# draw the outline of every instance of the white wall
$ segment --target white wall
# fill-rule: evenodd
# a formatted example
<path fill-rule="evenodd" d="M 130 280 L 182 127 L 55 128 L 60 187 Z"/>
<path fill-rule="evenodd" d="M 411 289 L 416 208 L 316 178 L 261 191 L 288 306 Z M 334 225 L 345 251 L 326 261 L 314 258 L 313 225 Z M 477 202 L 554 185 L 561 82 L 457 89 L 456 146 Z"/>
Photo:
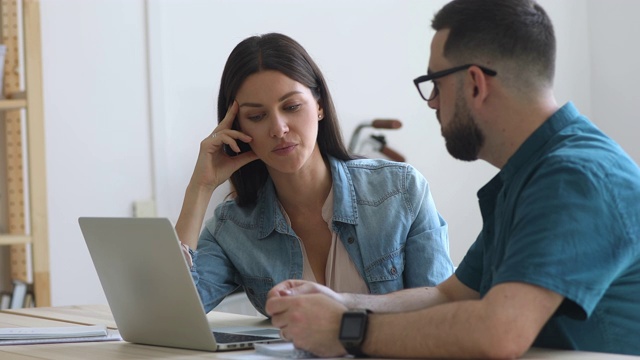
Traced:
<path fill-rule="evenodd" d="M 452 159 L 446 151 L 435 116 L 417 94 L 411 80 L 426 71 L 431 33 L 429 25 L 433 13 L 446 1 L 411 0 L 329 1 L 259 0 L 147 0 L 149 20 L 146 24 L 144 0 L 42 0 L 42 31 L 51 251 L 52 303 L 56 305 L 105 302 L 77 224 L 77 217 L 86 215 L 131 216 L 131 203 L 156 196 L 159 214 L 175 221 L 197 154 L 199 141 L 215 127 L 215 106 L 219 79 L 226 57 L 238 41 L 253 34 L 277 31 L 289 34 L 307 48 L 325 74 L 341 118 L 344 134 L 347 140 L 358 123 L 379 117 L 396 117 L 405 123 L 401 130 L 385 132 L 389 145 L 404 154 L 430 181 L 437 206 L 450 225 L 451 251 L 454 262 L 458 263 L 482 226 L 475 193 L 498 170 L 482 162 L 465 163 Z M 603 3 L 593 0 L 542 0 L 555 24 L 558 41 L 557 96 L 560 103 L 571 99 L 587 115 L 607 119 L 606 129 L 622 142 L 632 138 L 638 127 L 632 120 L 634 101 L 619 105 L 616 91 L 602 92 L 595 87 L 626 90 L 638 99 L 631 80 L 621 88 L 611 85 L 621 60 L 629 61 L 628 72 L 619 73 L 628 78 L 632 72 L 632 60 L 637 64 L 638 48 L 633 41 L 633 32 L 620 33 L 620 15 L 630 23 L 632 14 L 638 14 L 638 2 L 619 0 Z M 622 9 L 610 17 L 600 15 L 616 5 Z M 150 61 L 146 60 L 146 43 L 149 47 Z M 613 42 L 609 40 L 616 35 L 623 39 Z"/>
<path fill-rule="evenodd" d="M 47 173 L 52 304 L 105 303 L 104 296 L 78 226 L 77 218 L 81 216 L 131 216 L 132 201 L 151 197 L 151 182 L 149 122 L 145 48 L 143 1 L 117 0 L 88 1 L 84 0 L 43 0 L 41 4 L 43 75 L 46 139 Z"/>
<path fill-rule="evenodd" d="M 633 157 L 636 162 L 640 162 L 640 149 L 638 138 L 640 131 L 640 72 L 636 69 L 640 63 L 640 23 L 637 18 L 640 13 L 640 1 L 632 0 L 601 1 L 588 0 L 588 14 L 591 68 L 583 76 L 591 76 L 592 120 L 604 131 L 612 137 Z"/>

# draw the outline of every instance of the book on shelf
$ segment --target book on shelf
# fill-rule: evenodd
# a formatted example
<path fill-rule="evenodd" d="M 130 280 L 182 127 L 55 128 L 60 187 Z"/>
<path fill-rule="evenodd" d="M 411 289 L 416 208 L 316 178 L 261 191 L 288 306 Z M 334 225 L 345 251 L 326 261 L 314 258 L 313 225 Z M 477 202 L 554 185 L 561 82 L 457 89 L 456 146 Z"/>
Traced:
<path fill-rule="evenodd" d="M 2 310 L 9 309 L 11 305 L 12 294 L 13 293 L 4 291 L 5 292 L 0 293 L 0 310 Z"/>
<path fill-rule="evenodd" d="M 18 280 L 14 280 L 13 291 L 4 291 L 0 292 L 0 310 L 13 309 L 26 308 L 35 307 L 34 295 L 29 289 L 29 285 Z"/>
<path fill-rule="evenodd" d="M 12 309 L 18 309 L 23 307 L 25 302 L 28 286 L 26 283 L 19 280 L 13 280 L 14 283 L 12 295 L 10 307 Z"/>
<path fill-rule="evenodd" d="M 23 308 L 31 308 L 35 307 L 34 296 L 32 292 L 27 292 L 25 296 L 23 304 Z"/>

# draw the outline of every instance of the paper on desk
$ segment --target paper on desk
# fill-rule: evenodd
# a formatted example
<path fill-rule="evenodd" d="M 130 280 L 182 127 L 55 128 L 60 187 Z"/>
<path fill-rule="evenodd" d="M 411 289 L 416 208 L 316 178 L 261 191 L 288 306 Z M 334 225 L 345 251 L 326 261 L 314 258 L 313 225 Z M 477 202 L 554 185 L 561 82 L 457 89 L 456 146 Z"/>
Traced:
<path fill-rule="evenodd" d="M 121 340 L 121 336 L 117 330 L 108 330 L 105 325 L 96 325 L 92 326 L 73 326 L 57 327 L 35 328 L 30 327 L 6 328 L 0 329 L 0 345 L 38 344 L 47 343 L 78 342 L 101 341 L 116 341 Z"/>
<path fill-rule="evenodd" d="M 39 327 L 41 328 L 29 327 L 3 328 L 0 329 L 0 340 L 23 339 L 35 339 L 58 338 L 107 336 L 107 329 L 105 325 L 94 325 L 92 326 L 74 326 L 52 327 Z"/>
<path fill-rule="evenodd" d="M 261 344 L 254 344 L 255 351 L 259 354 L 282 358 L 293 358 L 300 359 L 313 358 L 317 358 L 314 354 L 294 347 L 293 343 L 289 342 L 285 342 L 281 343 Z"/>

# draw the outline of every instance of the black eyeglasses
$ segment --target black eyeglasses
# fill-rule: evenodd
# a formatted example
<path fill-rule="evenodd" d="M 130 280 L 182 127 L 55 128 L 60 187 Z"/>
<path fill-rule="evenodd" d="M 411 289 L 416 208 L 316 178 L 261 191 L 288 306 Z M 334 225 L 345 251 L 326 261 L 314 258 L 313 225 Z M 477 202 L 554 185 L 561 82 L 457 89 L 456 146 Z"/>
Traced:
<path fill-rule="evenodd" d="M 490 76 L 496 76 L 498 72 L 478 65 L 470 64 L 459 66 L 421 76 L 413 80 L 416 87 L 422 98 L 426 101 L 430 101 L 436 98 L 439 94 L 439 89 L 433 80 L 446 76 L 459 71 L 467 69 L 472 66 L 476 66 L 482 70 L 486 74 Z"/>

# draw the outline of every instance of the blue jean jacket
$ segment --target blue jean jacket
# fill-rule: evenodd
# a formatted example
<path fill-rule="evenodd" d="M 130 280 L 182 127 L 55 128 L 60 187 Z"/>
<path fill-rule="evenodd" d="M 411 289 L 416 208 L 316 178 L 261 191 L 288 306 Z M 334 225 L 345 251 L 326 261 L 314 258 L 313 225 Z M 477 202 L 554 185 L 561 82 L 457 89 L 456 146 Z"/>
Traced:
<path fill-rule="evenodd" d="M 334 202 L 332 225 L 372 294 L 382 294 L 407 288 L 436 285 L 453 274 L 453 266 L 449 256 L 447 225 L 436 209 L 426 179 L 414 168 L 408 164 L 381 160 L 362 159 L 345 161 L 329 158 L 333 182 Z M 302 279 L 303 257 L 299 239 L 288 224 L 278 204 L 273 184 L 269 178 L 259 195 L 254 207 L 240 208 L 232 199 L 217 206 L 214 217 L 208 220 L 200 236 L 197 250 L 191 253 L 193 258 L 192 275 L 206 312 L 210 311 L 239 286 L 243 287 L 253 306 L 264 315 L 267 292 L 276 284 L 287 279 Z"/>

